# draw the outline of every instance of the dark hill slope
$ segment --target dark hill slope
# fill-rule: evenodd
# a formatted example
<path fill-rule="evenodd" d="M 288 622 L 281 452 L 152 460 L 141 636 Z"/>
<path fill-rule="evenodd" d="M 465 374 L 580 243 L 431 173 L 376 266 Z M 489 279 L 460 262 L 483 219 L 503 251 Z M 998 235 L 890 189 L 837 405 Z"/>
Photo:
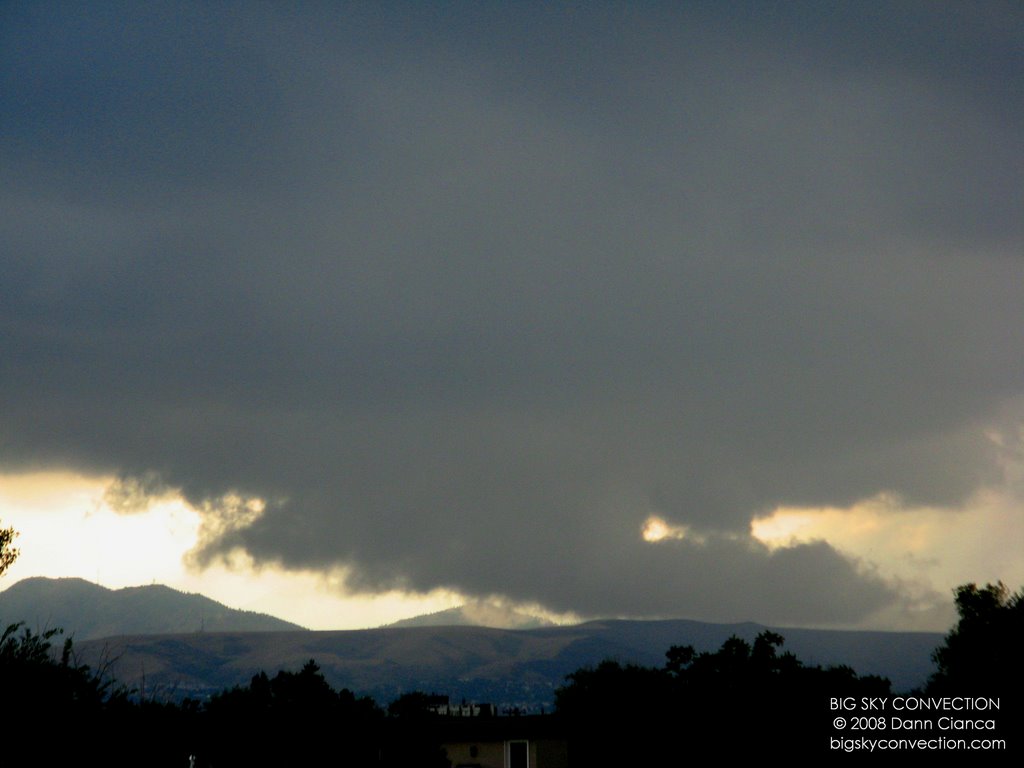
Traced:
<path fill-rule="evenodd" d="M 553 704 L 553 692 L 570 672 L 610 657 L 622 662 L 661 666 L 668 646 L 688 643 L 700 650 L 713 650 L 733 634 L 752 640 L 764 627 L 753 624 L 722 625 L 680 620 L 661 621 L 600 621 L 574 626 L 518 630 L 505 630 L 463 626 L 373 629 L 349 631 L 267 633 L 199 633 L 180 635 L 119 637 L 83 644 L 80 649 L 86 659 L 117 658 L 113 671 L 120 680 L 139 687 L 144 676 L 148 690 L 202 696 L 238 684 L 244 684 L 260 669 L 272 674 L 279 669 L 298 670 L 309 658 L 315 659 L 330 683 L 386 702 L 409 690 L 446 693 L 458 701 L 463 698 L 535 710 Z M 879 674 L 891 678 L 897 691 L 923 684 L 931 670 L 930 652 L 942 639 L 938 633 L 846 632 L 821 630 L 777 629 L 787 639 L 786 647 L 807 663 L 846 664 L 862 674 Z"/>
<path fill-rule="evenodd" d="M 112 590 L 78 578 L 51 579 L 38 577 L 21 580 L 0 594 L 0 620 L 5 625 L 23 620 L 31 629 L 61 628 L 77 641 L 126 634 L 162 634 L 201 631 L 252 632 L 296 630 L 302 627 L 264 614 L 233 609 L 199 594 L 186 594 L 161 585 L 141 586 Z"/>

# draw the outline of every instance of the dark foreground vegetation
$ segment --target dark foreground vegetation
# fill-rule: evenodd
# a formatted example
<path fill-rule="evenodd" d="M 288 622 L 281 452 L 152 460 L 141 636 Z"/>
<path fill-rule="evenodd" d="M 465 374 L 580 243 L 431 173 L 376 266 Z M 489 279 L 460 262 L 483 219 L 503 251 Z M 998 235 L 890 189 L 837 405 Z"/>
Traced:
<path fill-rule="evenodd" d="M 448 767 L 442 745 L 443 719 L 429 711 L 430 696 L 409 693 L 384 710 L 369 698 L 331 688 L 312 659 L 297 672 L 259 673 L 245 686 L 221 692 L 207 701 L 159 702 L 119 686 L 103 672 L 77 662 L 70 640 L 60 644 L 58 631 L 35 633 L 18 624 L 6 628 L 0 641 L 0 715 L 7 737 L 0 763 L 13 766 L 71 764 L 173 766 L 253 766 L 302 765 Z M 810 667 L 785 650 L 782 636 L 764 631 L 752 644 L 733 636 L 716 651 L 698 653 L 691 647 L 672 646 L 662 667 L 641 667 L 609 661 L 571 673 L 558 693 L 547 731 L 564 734 L 571 766 L 673 764 L 708 749 L 718 757 L 800 753 L 823 756 L 834 733 L 832 700 L 856 701 L 893 697 L 888 679 L 859 675 L 847 667 Z M 1003 737 L 1021 732 L 1018 701 L 1024 680 L 1021 648 L 1024 641 L 1024 593 L 1011 594 L 1000 584 L 979 588 L 971 583 L 955 591 L 959 620 L 934 655 L 937 670 L 920 696 L 1000 696 L 999 729 Z"/>
<path fill-rule="evenodd" d="M 784 745 L 788 751 L 809 745 L 801 743 L 812 730 L 823 733 L 830 712 L 821 704 L 831 696 L 885 696 L 890 692 L 889 680 L 873 676 L 861 677 L 848 667 L 806 666 L 790 653 L 779 652 L 784 639 L 776 633 L 762 632 L 752 645 L 738 638 L 730 638 L 715 652 L 696 653 L 691 646 L 670 648 L 664 668 L 621 666 L 613 661 L 573 673 L 556 697 L 557 710 L 567 718 L 574 759 L 584 764 L 675 764 L 698 748 L 719 756 L 762 755 Z M 586 737 L 596 732 L 604 735 L 599 739 Z"/>

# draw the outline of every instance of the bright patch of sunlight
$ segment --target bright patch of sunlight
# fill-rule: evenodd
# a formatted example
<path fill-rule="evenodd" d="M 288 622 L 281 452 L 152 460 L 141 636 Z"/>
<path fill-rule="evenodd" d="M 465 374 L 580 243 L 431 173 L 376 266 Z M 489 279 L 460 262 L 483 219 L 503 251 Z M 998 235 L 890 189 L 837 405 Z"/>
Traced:
<path fill-rule="evenodd" d="M 234 493 L 193 508 L 177 494 L 164 488 L 144 499 L 133 484 L 107 476 L 93 476 L 51 471 L 0 475 L 0 525 L 13 527 L 20 534 L 14 543 L 22 554 L 0 581 L 2 589 L 31 576 L 78 577 L 112 588 L 160 583 L 182 591 L 200 593 L 234 608 L 264 612 L 315 630 L 370 627 L 463 604 L 468 598 L 448 590 L 435 590 L 422 595 L 398 591 L 369 595 L 346 592 L 344 568 L 327 571 L 291 571 L 272 565 L 258 564 L 240 549 L 199 568 L 194 552 L 225 532 L 244 528 L 266 512 L 263 500 Z"/>

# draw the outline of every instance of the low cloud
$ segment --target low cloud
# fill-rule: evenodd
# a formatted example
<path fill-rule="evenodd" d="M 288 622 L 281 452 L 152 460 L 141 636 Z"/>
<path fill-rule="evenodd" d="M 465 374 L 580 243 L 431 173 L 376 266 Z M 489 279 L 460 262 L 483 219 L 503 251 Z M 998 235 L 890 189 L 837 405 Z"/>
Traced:
<path fill-rule="evenodd" d="M 151 470 L 137 476 L 118 476 L 108 485 L 103 495 L 103 503 L 118 514 L 138 514 L 148 511 L 152 504 L 175 495 L 175 490 L 164 483 L 157 472 Z"/>

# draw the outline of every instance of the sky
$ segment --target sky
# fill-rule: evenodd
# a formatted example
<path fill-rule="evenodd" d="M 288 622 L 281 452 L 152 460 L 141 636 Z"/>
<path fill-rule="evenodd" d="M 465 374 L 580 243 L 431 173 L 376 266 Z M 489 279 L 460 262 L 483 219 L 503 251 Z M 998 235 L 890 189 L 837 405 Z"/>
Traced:
<path fill-rule="evenodd" d="M 368 626 L 477 599 L 563 617 L 673 617 L 797 626 L 946 630 L 953 619 L 952 588 L 965 582 L 1024 584 L 1024 14 L 1016 2 L 942 3 L 222 3 L 9 3 L 0 6 L 0 522 L 17 528 L 22 555 L 0 587 L 32 575 L 78 576 L 113 587 L 160 582 L 319 628 Z"/>

